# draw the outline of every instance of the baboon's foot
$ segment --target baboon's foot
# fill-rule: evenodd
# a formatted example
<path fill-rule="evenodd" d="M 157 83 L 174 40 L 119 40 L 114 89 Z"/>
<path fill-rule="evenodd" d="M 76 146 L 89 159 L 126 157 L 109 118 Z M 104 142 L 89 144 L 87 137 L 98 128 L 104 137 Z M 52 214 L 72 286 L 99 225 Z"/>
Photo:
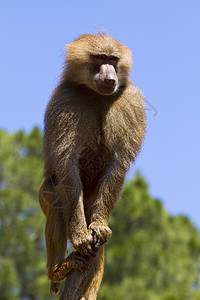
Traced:
<path fill-rule="evenodd" d="M 58 294 L 60 289 L 60 282 L 52 282 L 51 280 L 50 292 L 51 296 L 54 296 Z"/>
<path fill-rule="evenodd" d="M 88 267 L 87 261 L 80 253 L 76 252 L 72 252 L 65 260 L 60 263 L 56 264 L 53 268 L 51 273 L 50 273 L 49 277 L 51 281 L 56 282 L 63 280 L 72 270 L 76 270 L 82 272 L 86 271 Z"/>

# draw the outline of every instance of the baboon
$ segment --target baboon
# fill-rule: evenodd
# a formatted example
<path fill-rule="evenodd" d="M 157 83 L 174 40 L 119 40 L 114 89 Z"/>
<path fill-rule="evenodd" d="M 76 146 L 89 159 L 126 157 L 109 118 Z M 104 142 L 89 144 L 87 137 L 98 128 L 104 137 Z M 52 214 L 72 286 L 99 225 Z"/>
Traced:
<path fill-rule="evenodd" d="M 112 232 L 108 225 L 110 215 L 123 184 L 126 173 L 141 147 L 145 131 L 145 108 L 142 94 L 131 82 L 129 78 L 132 61 L 131 53 L 128 48 L 104 32 L 99 32 L 95 35 L 86 34 L 79 37 L 67 46 L 65 66 L 59 83 L 54 91 L 46 109 L 43 153 L 44 151 L 44 180 L 41 185 L 39 193 L 39 199 L 41 207 L 46 217 L 45 235 L 46 239 L 48 276 L 51 281 L 51 295 L 59 292 L 59 282 L 66 277 L 66 282 L 61 299 L 70 300 L 84 299 L 95 300 L 99 289 L 103 274 L 104 256 L 103 244 L 109 240 Z M 75 250 L 65 259 L 67 240 L 71 243 Z"/>

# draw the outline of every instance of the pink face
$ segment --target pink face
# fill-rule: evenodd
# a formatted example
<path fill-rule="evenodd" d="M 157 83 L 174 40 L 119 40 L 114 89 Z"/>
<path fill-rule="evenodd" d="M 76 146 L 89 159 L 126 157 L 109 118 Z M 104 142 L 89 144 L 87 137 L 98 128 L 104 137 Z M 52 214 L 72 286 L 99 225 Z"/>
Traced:
<path fill-rule="evenodd" d="M 94 86 L 97 92 L 103 95 L 108 95 L 112 94 L 116 91 L 118 87 L 117 66 L 117 65 L 119 58 L 115 56 L 109 56 L 105 54 L 99 54 L 101 55 L 96 55 L 92 56 L 92 58 L 94 65 L 94 71 L 93 69 L 94 75 L 93 80 Z"/>

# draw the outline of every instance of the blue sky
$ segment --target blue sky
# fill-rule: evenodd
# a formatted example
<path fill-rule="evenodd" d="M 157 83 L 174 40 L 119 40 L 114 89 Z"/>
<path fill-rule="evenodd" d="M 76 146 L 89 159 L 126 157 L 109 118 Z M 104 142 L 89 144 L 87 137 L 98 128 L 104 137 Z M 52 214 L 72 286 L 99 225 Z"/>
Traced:
<path fill-rule="evenodd" d="M 42 129 L 44 111 L 52 91 L 55 87 L 63 65 L 64 55 L 64 45 L 83 33 L 94 33 L 98 29 L 106 29 L 108 33 L 129 47 L 133 53 L 134 62 L 131 77 L 134 84 L 142 90 L 147 101 L 147 132 L 143 148 L 135 164 L 129 173 L 128 178 L 132 177 L 135 169 L 140 170 L 150 185 L 150 191 L 153 196 L 161 199 L 168 211 L 173 214 L 182 213 L 188 215 L 200 228 L 200 194 L 199 190 L 200 180 L 199 174 L 200 168 L 200 123 L 199 119 L 200 101 L 200 1 L 196 0 L 140 1 L 71 1 L 62 0 L 54 1 L 48 0 L 22 1 L 2 1 L 0 8 L 0 55 L 1 59 L 0 78 L 1 87 L 0 110 L 0 127 L 11 132 L 21 129 L 30 130 L 33 125 L 39 125 Z"/>

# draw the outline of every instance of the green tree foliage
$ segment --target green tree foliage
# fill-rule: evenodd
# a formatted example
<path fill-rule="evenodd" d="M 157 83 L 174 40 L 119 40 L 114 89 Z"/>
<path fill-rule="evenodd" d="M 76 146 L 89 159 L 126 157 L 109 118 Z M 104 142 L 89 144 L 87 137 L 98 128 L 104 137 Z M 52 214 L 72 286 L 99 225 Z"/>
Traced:
<path fill-rule="evenodd" d="M 49 299 L 48 291 L 49 287 L 46 278 L 46 261 L 44 249 L 44 223 L 45 221 L 37 200 L 38 189 L 41 182 L 43 165 L 41 149 L 42 147 L 42 135 L 39 129 L 35 126 L 30 134 L 25 134 L 22 130 L 14 134 L 9 134 L 1 129 L 0 134 L 0 299 L 4 300 L 31 299 L 41 299 Z"/>
<path fill-rule="evenodd" d="M 112 237 L 106 248 L 105 274 L 98 300 L 116 300 L 120 299 L 131 300 L 200 300 L 199 284 L 198 279 L 200 268 L 200 237 L 198 231 L 186 216 L 171 217 L 164 209 L 160 201 L 152 198 L 149 193 L 147 183 L 138 173 L 134 180 L 126 184 L 123 194 L 111 216 L 110 225 L 113 231 Z M 44 235 L 45 218 L 42 213 L 37 198 L 38 191 L 42 178 L 43 165 L 41 149 L 42 145 L 42 134 L 36 126 L 29 135 L 21 131 L 11 134 L 0 129 L 0 300 L 45 300 L 50 299 L 49 292 L 49 282 L 46 275 L 46 257 Z"/>
<path fill-rule="evenodd" d="M 200 299 L 200 294 L 197 289 L 198 283 L 198 270 L 200 254 L 200 236 L 198 231 L 187 217 L 183 216 L 179 216 L 173 217 L 168 214 L 159 200 L 152 198 L 149 194 L 147 182 L 137 173 L 135 179 L 126 185 L 122 196 L 117 205 L 111 217 L 110 225 L 113 230 L 112 238 L 107 246 L 106 253 L 106 263 L 104 280 L 99 299 L 103 300 L 117 299 L 136 300 L 179 300 Z"/>

